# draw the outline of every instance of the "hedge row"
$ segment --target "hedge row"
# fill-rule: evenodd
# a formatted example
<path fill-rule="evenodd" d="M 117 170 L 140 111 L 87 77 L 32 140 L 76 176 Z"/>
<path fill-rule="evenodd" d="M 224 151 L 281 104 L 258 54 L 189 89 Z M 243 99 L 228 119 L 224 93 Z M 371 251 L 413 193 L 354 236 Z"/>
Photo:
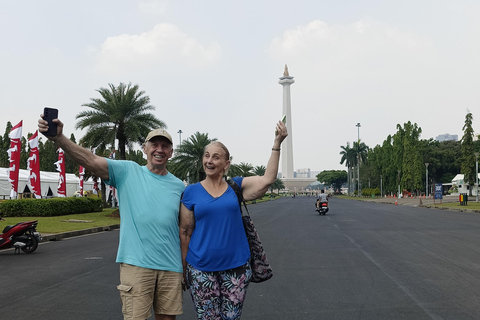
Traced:
<path fill-rule="evenodd" d="M 94 212 L 98 212 L 102 211 L 102 202 L 101 198 L 75 197 L 68 197 L 66 198 L 34 199 L 29 199 L 7 200 L 0 203 L 0 216 L 5 217 L 43 217 L 56 216 Z"/>
<path fill-rule="evenodd" d="M 381 192 L 379 188 L 366 188 L 361 190 L 361 194 L 363 197 L 380 196 L 381 194 Z"/>

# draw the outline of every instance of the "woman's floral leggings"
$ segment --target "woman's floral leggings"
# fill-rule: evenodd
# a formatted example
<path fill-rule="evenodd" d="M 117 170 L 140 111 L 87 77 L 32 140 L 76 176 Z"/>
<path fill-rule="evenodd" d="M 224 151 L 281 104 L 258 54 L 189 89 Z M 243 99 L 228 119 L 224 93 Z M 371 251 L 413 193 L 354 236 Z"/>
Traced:
<path fill-rule="evenodd" d="M 187 280 L 192 299 L 197 312 L 197 319 L 202 320 L 236 320 L 240 319 L 248 285 L 252 276 L 252 272 L 249 263 L 247 264 L 230 270 L 213 272 L 206 272 L 198 270 L 189 264 L 187 266 Z"/>

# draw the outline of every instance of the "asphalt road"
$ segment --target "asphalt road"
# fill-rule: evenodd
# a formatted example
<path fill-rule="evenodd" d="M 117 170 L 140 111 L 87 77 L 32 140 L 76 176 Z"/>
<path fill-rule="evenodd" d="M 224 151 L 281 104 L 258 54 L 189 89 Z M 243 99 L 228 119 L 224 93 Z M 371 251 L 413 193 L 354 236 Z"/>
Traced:
<path fill-rule="evenodd" d="M 480 319 L 480 214 L 336 199 L 331 200 L 329 214 L 320 217 L 314 210 L 314 198 L 299 197 L 281 199 L 248 207 L 258 230 L 274 271 L 274 278 L 264 283 L 250 285 L 242 319 L 276 320 L 281 319 L 456 319 Z M 118 283 L 118 266 L 114 263 L 117 243 L 118 230 L 41 244 L 36 253 L 15 255 L 12 250 L 0 251 L 0 319 L 122 319 L 120 303 L 116 287 Z M 184 313 L 176 319 L 195 319 L 189 293 L 184 294 Z"/>

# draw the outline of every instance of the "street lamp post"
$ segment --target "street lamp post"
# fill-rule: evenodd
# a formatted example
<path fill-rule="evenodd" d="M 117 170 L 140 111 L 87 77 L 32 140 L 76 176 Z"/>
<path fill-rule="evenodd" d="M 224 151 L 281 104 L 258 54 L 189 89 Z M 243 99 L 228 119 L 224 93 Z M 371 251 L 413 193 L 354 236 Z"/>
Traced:
<path fill-rule="evenodd" d="M 478 179 L 478 158 L 480 154 L 479 152 L 475 152 L 474 154 L 476 159 L 476 202 L 478 202 L 478 182 L 479 184 Z"/>
<path fill-rule="evenodd" d="M 181 134 L 183 133 L 181 129 L 176 133 L 179 133 L 179 146 L 181 146 L 181 142 L 182 142 L 181 138 Z"/>
<path fill-rule="evenodd" d="M 360 196 L 360 176 L 359 171 L 360 163 L 359 146 L 359 128 L 361 127 L 360 123 L 357 123 L 356 125 L 358 129 L 358 133 L 357 148 L 357 174 L 358 190 L 358 196 Z"/>
<path fill-rule="evenodd" d="M 426 195 L 427 199 L 429 195 L 428 192 L 428 169 L 429 163 L 425 163 L 426 169 Z"/>

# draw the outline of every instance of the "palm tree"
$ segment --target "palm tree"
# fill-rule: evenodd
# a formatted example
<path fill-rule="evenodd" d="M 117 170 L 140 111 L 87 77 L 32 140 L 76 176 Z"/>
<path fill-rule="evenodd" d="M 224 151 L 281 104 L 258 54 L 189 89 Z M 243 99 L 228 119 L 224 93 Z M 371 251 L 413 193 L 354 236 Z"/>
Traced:
<path fill-rule="evenodd" d="M 119 159 L 126 159 L 126 147 L 132 149 L 134 142 L 142 144 L 149 131 L 155 128 L 166 128 L 166 124 L 147 111 L 155 110 L 154 106 L 150 105 L 150 98 L 144 95 L 145 91 L 139 91 L 139 85 L 133 85 L 120 83 L 116 88 L 113 84 L 109 84 L 109 88 L 101 88 L 97 90 L 100 94 L 102 98 L 92 98 L 90 102 L 82 105 L 90 108 L 93 110 L 82 111 L 75 118 L 80 120 L 76 123 L 75 128 L 80 129 L 88 128 L 87 132 L 80 142 L 85 146 L 91 148 L 99 146 L 103 148 L 115 146 L 115 139 L 118 139 Z"/>
<path fill-rule="evenodd" d="M 285 186 L 282 180 L 278 178 L 277 177 L 275 181 L 270 187 L 270 188 L 272 191 L 273 194 L 273 190 L 277 190 L 277 194 L 279 194 L 279 192 L 281 189 L 285 189 Z"/>
<path fill-rule="evenodd" d="M 180 146 L 176 148 L 174 156 L 169 163 L 168 167 L 169 171 L 182 180 L 189 180 L 189 183 L 195 183 L 204 179 L 205 175 L 202 161 L 205 147 L 210 143 L 217 140 L 208 138 L 208 134 L 197 132 L 185 140 L 184 140 Z"/>
<path fill-rule="evenodd" d="M 257 166 L 253 168 L 253 171 L 254 175 L 261 176 L 265 175 L 266 167 L 262 165 L 259 166 Z"/>
<path fill-rule="evenodd" d="M 341 150 L 340 155 L 342 155 L 340 163 L 341 164 L 345 163 L 348 173 L 348 186 L 349 194 L 351 191 L 351 185 L 352 181 L 351 176 L 351 171 L 354 166 L 356 157 L 356 153 L 355 149 L 351 148 L 349 143 L 348 141 L 346 146 L 341 146 L 342 152 Z"/>
<path fill-rule="evenodd" d="M 238 165 L 233 164 L 229 170 L 229 176 L 238 176 L 245 177 L 252 176 L 255 174 L 251 171 L 254 169 L 253 165 L 249 163 L 242 162 Z"/>
<path fill-rule="evenodd" d="M 355 166 L 358 166 L 358 175 L 357 179 L 358 183 L 360 180 L 359 172 L 360 164 L 362 163 L 366 163 L 367 161 L 367 156 L 369 148 L 364 142 L 360 142 L 360 140 L 358 140 L 358 142 L 353 141 L 353 150 L 355 150 L 356 157 L 355 158 Z M 358 184 L 358 193 L 360 196 L 360 190 L 359 183 Z"/>
<path fill-rule="evenodd" d="M 235 164 L 232 163 L 232 157 L 230 157 L 230 161 L 231 163 L 227 173 L 228 177 L 233 177 L 242 176 L 242 170 L 239 165 Z"/>

